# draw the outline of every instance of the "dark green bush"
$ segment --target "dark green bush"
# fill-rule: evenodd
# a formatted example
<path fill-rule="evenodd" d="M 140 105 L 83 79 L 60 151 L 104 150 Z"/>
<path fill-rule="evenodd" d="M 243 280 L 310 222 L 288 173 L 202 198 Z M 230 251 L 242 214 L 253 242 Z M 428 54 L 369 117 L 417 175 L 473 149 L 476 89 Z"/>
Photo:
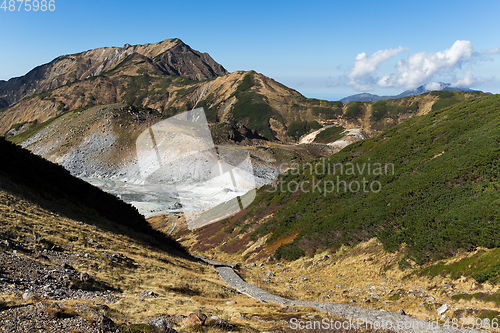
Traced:
<path fill-rule="evenodd" d="M 434 111 L 439 110 L 457 103 L 459 102 L 458 100 L 451 98 L 444 98 L 446 99 L 441 99 L 435 102 L 432 106 L 432 111 Z"/>
<path fill-rule="evenodd" d="M 451 98 L 455 96 L 455 93 L 452 91 L 446 90 L 442 90 L 444 91 L 433 91 L 432 90 L 431 95 L 438 96 L 440 99 Z"/>
<path fill-rule="evenodd" d="M 346 111 L 344 115 L 345 118 L 351 119 L 355 118 L 359 115 L 361 111 L 359 106 L 358 103 L 354 102 L 350 102 L 348 106 Z"/>
<path fill-rule="evenodd" d="M 245 75 L 243 79 L 239 85 L 237 89 L 237 91 L 242 92 L 244 92 L 248 90 L 254 85 L 254 82 L 253 73 L 251 72 Z"/>
<path fill-rule="evenodd" d="M 282 245 L 276 250 L 274 256 L 275 254 L 276 259 L 284 259 L 290 261 L 296 260 L 303 256 L 304 256 L 305 252 L 299 247 L 295 244 L 294 243 L 290 243 L 288 244 Z"/>
<path fill-rule="evenodd" d="M 326 129 L 317 134 L 315 141 L 315 142 L 322 143 L 326 143 L 333 142 L 341 138 L 342 136 L 341 134 L 346 130 L 342 127 L 340 126 L 333 126 L 331 127 Z"/>
<path fill-rule="evenodd" d="M 245 123 L 247 127 L 254 130 L 263 137 L 269 140 L 273 140 L 274 136 L 269 124 L 270 117 L 274 117 L 280 119 L 282 118 L 263 100 L 263 96 L 257 93 L 249 91 L 244 92 L 235 92 L 234 96 L 238 99 L 233 108 L 233 114 L 235 118 Z"/>
<path fill-rule="evenodd" d="M 322 127 L 321 126 L 317 121 L 294 121 L 288 126 L 287 133 L 288 136 L 292 137 L 297 140 L 303 135 L 307 133 L 312 129 L 316 130 Z"/>
<path fill-rule="evenodd" d="M 379 101 L 375 103 L 374 103 L 372 107 L 372 115 L 373 119 L 377 121 L 383 119 L 387 114 L 387 106 L 385 101 Z"/>

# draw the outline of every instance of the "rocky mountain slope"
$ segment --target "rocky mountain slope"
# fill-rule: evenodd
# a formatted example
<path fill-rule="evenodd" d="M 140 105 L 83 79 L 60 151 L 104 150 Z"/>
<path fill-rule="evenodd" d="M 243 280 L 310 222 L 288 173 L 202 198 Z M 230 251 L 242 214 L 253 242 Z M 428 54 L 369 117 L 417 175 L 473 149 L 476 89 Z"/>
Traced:
<path fill-rule="evenodd" d="M 494 248 L 500 246 L 496 239 L 479 235 L 497 233 L 499 216 L 495 207 L 499 194 L 493 189 L 498 187 L 496 161 L 498 153 L 497 131 L 499 99 L 498 95 L 460 102 L 419 117 L 411 118 L 373 138 L 350 145 L 342 151 L 316 163 L 291 170 L 272 186 L 263 187 L 250 207 L 220 224 L 199 231 L 200 237 L 195 244 L 211 244 L 205 234 L 218 234 L 216 241 L 227 241 L 226 251 L 245 252 L 248 259 L 269 250 L 278 258 L 294 259 L 328 249 L 335 250 L 346 244 L 353 245 L 376 236 L 388 251 L 402 250 L 405 255 L 402 265 L 408 260 L 419 264 L 453 255 L 461 250 L 472 250 L 479 246 Z M 496 279 L 496 270 L 483 276 L 473 267 L 466 274 L 480 279 Z M 258 238 L 268 241 L 255 243 Z"/>
<path fill-rule="evenodd" d="M 191 108 L 204 107 L 214 143 L 249 153 L 260 185 L 275 180 L 273 186 L 263 186 L 253 204 L 227 220 L 190 232 L 181 213 L 155 217 L 151 224 L 170 233 L 174 230 L 182 243 L 194 250 L 244 261 L 248 265 L 242 273 L 286 298 L 294 290 L 302 290 L 297 299 L 314 300 L 332 298 L 349 302 L 366 302 L 376 310 L 386 305 L 388 310 L 412 302 L 434 316 L 440 302 L 484 297 L 496 300 L 493 288 L 480 289 L 489 293 L 472 296 L 462 280 L 461 293 L 448 292 L 449 286 L 405 287 L 406 280 L 396 268 L 417 267 L 419 273 L 437 276 L 448 273 L 453 284 L 462 272 L 467 283 L 498 283 L 497 241 L 492 235 L 498 234 L 497 181 L 498 134 L 496 130 L 498 96 L 482 97 L 482 93 L 438 91 L 396 100 L 365 103 L 344 103 L 310 99 L 256 72 L 238 72 L 197 80 L 166 72 L 146 55 L 134 52 L 99 74 L 27 97 L 0 112 L 2 132 L 34 153 L 65 166 L 68 172 L 16 155 L 20 150 L 2 141 L 2 157 L 11 162 L 2 166 L 0 199 L 1 219 L 6 222 L 0 233 L 2 247 L 2 271 L 0 308 L 7 307 L 0 317 L 3 326 L 33 328 L 9 319 L 38 314 L 36 324 L 53 322 L 58 316 L 73 318 L 64 330 L 111 325 L 110 318 L 120 328 L 155 330 L 151 325 L 185 325 L 187 312 L 203 311 L 215 316 L 225 313 L 224 325 L 238 325 L 240 331 L 257 325 L 261 332 L 282 326 L 288 328 L 289 311 L 305 318 L 305 312 L 294 308 L 276 310 L 266 305 L 252 303 L 221 285 L 213 273 L 184 257 L 170 255 L 177 244 L 151 228 L 134 209 L 70 177 L 69 172 L 97 184 L 129 201 L 154 202 L 160 195 L 173 200 L 160 203 L 176 208 L 176 198 L 162 188 L 157 192 L 137 187 L 137 138 L 156 124 Z M 340 174 L 350 190 L 364 176 L 373 190 L 333 191 L 338 163 L 356 165 L 354 174 Z M 453 262 L 435 263 L 431 260 L 474 249 L 477 245 L 492 249 L 468 253 Z M 325 160 L 317 159 L 339 150 L 334 143 L 365 138 Z M 378 163 L 395 167 L 371 172 L 365 169 Z M 403 280 L 396 282 L 380 277 L 387 272 Z M 476 313 L 457 308 L 454 317 Z M 173 147 L 182 151 L 189 143 L 180 141 Z M 363 264 L 348 262 L 361 253 Z M 429 292 L 443 300 L 428 302 Z M 212 329 L 219 330 L 221 321 L 214 319 Z M 480 316 L 498 316 L 489 309 Z M 11 305 L 25 304 L 29 299 L 32 303 L 19 309 Z M 343 281 L 349 278 L 353 282 L 348 289 Z M 275 258 L 291 261 L 295 263 L 274 262 Z M 303 161 L 311 164 L 296 169 Z M 288 170 L 286 175 L 276 178 L 279 173 Z M 262 261 L 258 268 L 251 263 Z"/>
<path fill-rule="evenodd" d="M 84 179 L 110 192 L 120 196 L 123 200 L 133 203 L 143 215 L 150 216 L 160 211 L 180 212 L 179 199 L 173 187 L 170 191 L 144 187 L 139 156 L 145 150 L 137 143 L 140 135 L 149 131 L 151 127 L 163 120 L 161 113 L 148 109 L 120 104 L 114 104 L 106 106 L 96 106 L 81 110 L 69 111 L 17 136 L 12 139 L 33 152 L 64 167 L 73 175 Z M 327 146 L 307 145 L 299 146 L 272 144 L 268 146 L 249 147 L 234 145 L 224 145 L 226 151 L 237 155 L 242 153 L 249 154 L 252 164 L 254 180 L 258 186 L 271 182 L 281 172 L 280 165 L 287 166 L 291 160 L 304 162 L 308 160 L 333 153 L 336 150 Z M 191 151 L 192 141 L 179 140 L 169 144 L 169 148 L 181 151 Z M 213 125 L 212 132 L 222 140 L 232 132 L 222 133 L 220 127 Z M 180 168 L 173 168 L 168 173 L 170 178 L 177 178 L 179 172 L 186 169 L 186 163 Z M 229 130 L 240 135 L 238 131 L 229 126 Z"/>
<path fill-rule="evenodd" d="M 208 55 L 195 51 L 178 39 L 173 39 L 154 44 L 94 49 L 77 54 L 62 56 L 33 70 L 25 76 L 0 83 L 0 98 L 11 107 L 0 109 L 0 134 L 14 136 L 66 112 L 97 105 L 107 105 L 121 103 L 141 108 L 150 108 L 161 114 L 161 118 L 167 118 L 184 111 L 199 107 L 204 107 L 209 123 L 221 126 L 214 133 L 220 142 L 240 142 L 246 139 L 288 142 L 296 142 L 305 132 L 290 131 L 302 122 L 318 122 L 323 125 L 337 125 L 347 129 L 360 128 L 371 137 L 381 131 L 380 117 L 372 121 L 369 104 L 356 104 L 307 99 L 299 93 L 261 74 L 252 71 L 228 73 Z M 430 111 L 430 104 L 440 99 L 431 95 L 425 103 L 415 104 L 416 100 L 401 100 L 393 102 L 399 108 L 384 118 L 385 128 L 415 114 L 422 114 Z M 475 97 L 474 93 L 463 93 L 463 98 Z"/>
<path fill-rule="evenodd" d="M 178 39 L 169 39 L 158 43 L 132 46 L 126 43 L 123 47 L 109 47 L 99 48 L 75 54 L 61 56 L 48 63 L 38 67 L 21 77 L 13 78 L 7 81 L 0 81 L 0 98 L 10 106 L 25 97 L 37 94 L 79 81 L 94 77 L 114 68 L 127 57 L 134 55 L 138 55 L 158 71 L 165 75 L 175 75 L 187 77 L 193 80 L 200 80 L 226 74 L 227 72 L 221 65 L 217 63 L 206 53 L 201 53 L 191 48 Z"/>
<path fill-rule="evenodd" d="M 122 103 L 101 106 L 93 106 L 64 112 L 53 118 L 11 138 L 15 142 L 43 157 L 64 166 L 73 175 L 90 181 L 132 203 L 146 216 L 168 211 L 179 212 L 179 199 L 173 191 L 167 191 L 158 202 L 143 188 L 138 160 L 138 148 L 136 143 L 140 134 L 146 131 L 155 124 L 165 119 L 165 114 L 150 108 L 132 106 Z M 409 117 L 426 113 L 442 104 L 456 103 L 467 98 L 476 97 L 472 94 L 454 93 L 450 96 L 435 93 L 398 100 L 387 103 L 383 102 L 359 104 L 335 105 L 344 116 L 323 120 L 326 126 L 318 131 L 314 137 L 303 137 L 301 145 L 282 144 L 266 140 L 253 130 L 240 123 L 231 125 L 233 118 L 227 118 L 223 121 L 210 124 L 212 137 L 218 145 L 227 144 L 234 153 L 241 151 L 249 154 L 252 162 L 255 182 L 259 186 L 272 182 L 278 174 L 297 164 L 331 154 L 358 140 L 372 136 L 380 130 L 388 128 Z M 255 84 L 252 88 L 260 91 L 271 90 L 272 86 L 265 84 L 265 77 L 252 73 L 235 73 L 209 81 L 212 86 L 220 87 L 234 79 L 237 92 L 249 76 L 253 75 L 260 85 Z M 181 141 L 174 145 L 181 150 L 189 151 L 191 143 L 187 141 Z M 314 117 L 315 110 L 332 110 L 325 107 L 312 107 L 304 117 Z M 210 105 L 217 111 L 216 100 L 209 105 L 207 115 L 210 119 Z M 315 99 L 311 102 L 306 99 L 306 103 L 316 103 Z M 249 119 L 246 126 L 252 126 Z M 281 134 L 290 140 L 286 133 Z M 319 105 L 327 102 L 317 101 Z M 325 115 L 319 114 L 317 120 Z M 225 101 L 222 96 L 220 105 Z M 270 104 L 275 101 L 269 98 Z"/>

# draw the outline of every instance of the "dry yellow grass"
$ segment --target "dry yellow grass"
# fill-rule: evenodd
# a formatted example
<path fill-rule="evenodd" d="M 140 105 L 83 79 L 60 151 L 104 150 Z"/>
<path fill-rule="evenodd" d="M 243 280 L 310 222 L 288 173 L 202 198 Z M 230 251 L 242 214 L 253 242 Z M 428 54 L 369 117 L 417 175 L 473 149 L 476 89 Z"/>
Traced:
<path fill-rule="evenodd" d="M 461 316 L 468 308 L 479 312 L 490 311 L 500 311 L 497 304 L 476 299 L 466 300 L 457 300 L 450 297 L 456 294 L 480 292 L 495 293 L 499 288 L 487 284 L 479 285 L 472 279 L 463 277 L 454 280 L 448 277 L 439 275 L 433 278 L 426 276 L 419 276 L 416 269 L 399 269 L 398 261 L 404 256 L 400 253 L 387 253 L 375 238 L 353 247 L 344 246 L 334 253 L 325 252 L 317 254 L 313 257 L 305 257 L 290 263 L 283 261 L 281 266 L 276 266 L 276 261 L 267 262 L 263 259 L 255 261 L 256 267 L 247 266 L 240 271 L 244 279 L 274 294 L 296 300 L 345 303 L 375 309 L 382 309 L 395 312 L 402 308 L 409 315 L 426 320 L 436 320 L 438 316 L 436 310 L 441 304 L 447 304 L 452 308 L 445 313 L 450 318 Z M 247 265 L 253 261 L 245 261 L 241 253 L 247 253 L 249 249 L 244 248 L 236 254 L 227 254 L 219 245 L 199 254 L 224 262 L 242 262 Z M 449 263 L 455 262 L 474 253 L 463 252 L 445 261 Z M 270 282 L 263 282 L 269 272 L 275 273 Z M 442 289 L 447 284 L 454 286 L 448 289 Z M 305 275 L 308 279 L 297 279 Z M 322 260 L 324 256 L 328 256 L 327 260 Z M 263 262 L 262 268 L 257 266 Z M 428 300 L 431 296 L 435 300 Z"/>
<path fill-rule="evenodd" d="M 122 291 L 116 295 L 120 299 L 115 303 L 105 303 L 110 308 L 104 311 L 106 315 L 118 324 L 140 323 L 159 315 L 186 316 L 194 312 L 202 312 L 208 315 L 215 315 L 237 326 L 243 331 L 269 331 L 277 327 L 288 328 L 287 319 L 291 315 L 305 318 L 312 310 L 300 309 L 292 314 L 286 312 L 278 305 L 260 303 L 229 288 L 221 280 L 214 268 L 146 246 L 138 240 L 58 215 L 8 193 L 0 191 L 0 217 L 3 235 L 12 240 L 19 241 L 30 249 L 39 246 L 33 241 L 35 233 L 61 248 L 62 252 L 77 262 L 73 267 L 81 272 L 86 272 L 92 277 Z M 9 306 L 42 301 L 47 307 L 48 314 L 54 317 L 63 317 L 74 313 L 89 320 L 96 320 L 102 309 L 97 305 L 103 301 L 82 299 L 58 301 L 60 309 L 51 308 L 52 300 L 34 298 L 26 302 L 18 295 L 0 294 L 0 305 Z M 59 266 L 61 263 L 42 256 L 19 252 L 18 256 L 28 256 L 45 264 Z M 129 260 L 118 263 L 108 260 L 109 254 L 124 254 Z M 194 328 L 181 326 L 175 329 L 182 333 L 192 332 Z M 204 327 L 206 333 L 221 332 L 218 327 Z M 157 297 L 144 297 L 143 291 L 153 291 Z M 90 258 L 84 258 L 85 253 L 89 254 Z M 236 302 L 227 306 L 228 301 Z M 95 247 L 95 243 L 104 247 Z"/>

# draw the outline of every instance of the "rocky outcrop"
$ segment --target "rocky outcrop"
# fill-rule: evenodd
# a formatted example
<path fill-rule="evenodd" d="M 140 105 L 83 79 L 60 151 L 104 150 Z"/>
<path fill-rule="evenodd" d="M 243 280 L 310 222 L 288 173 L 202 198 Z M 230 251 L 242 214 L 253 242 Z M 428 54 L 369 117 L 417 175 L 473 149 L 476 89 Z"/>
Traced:
<path fill-rule="evenodd" d="M 167 75 L 175 75 L 187 77 L 193 80 L 199 80 L 227 74 L 227 72 L 222 65 L 217 63 L 206 53 L 201 53 L 192 49 L 181 41 L 166 51 L 157 55 L 154 59 L 157 64 L 163 71 Z"/>
<path fill-rule="evenodd" d="M 0 99 L 0 109 L 3 108 L 8 107 L 8 105 L 9 105 L 7 101 L 1 98 Z"/>

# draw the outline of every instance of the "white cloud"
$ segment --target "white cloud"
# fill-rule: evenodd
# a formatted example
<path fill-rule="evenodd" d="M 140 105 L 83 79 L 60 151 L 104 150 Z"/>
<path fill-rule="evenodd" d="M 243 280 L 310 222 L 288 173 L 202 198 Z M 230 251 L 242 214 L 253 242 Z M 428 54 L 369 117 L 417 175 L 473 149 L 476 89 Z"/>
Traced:
<path fill-rule="evenodd" d="M 490 55 L 500 54 L 500 48 L 485 49 L 480 52 L 476 52 L 469 40 L 457 40 L 450 48 L 437 52 L 430 52 L 424 51 L 410 54 L 405 58 L 397 61 L 395 71 L 391 73 L 382 73 L 380 77 L 376 73 L 381 63 L 387 61 L 399 53 L 409 49 L 400 46 L 394 49 L 379 50 L 371 55 L 364 53 L 358 54 L 347 80 L 347 85 L 359 91 L 368 91 L 373 90 L 373 86 L 412 89 L 422 85 L 426 85 L 437 88 L 437 82 L 444 80 L 455 87 L 469 87 L 475 84 L 494 79 L 475 77 L 469 69 L 475 64 L 486 61 L 494 61 Z M 468 72 L 458 70 L 465 66 Z M 457 79 L 457 75 L 464 76 Z"/>
<path fill-rule="evenodd" d="M 349 75 L 350 82 L 347 84 L 353 86 L 357 90 L 364 91 L 371 90 L 371 83 L 376 81 L 373 74 L 381 63 L 390 59 L 399 53 L 407 50 L 406 48 L 399 46 L 398 48 L 381 50 L 378 51 L 369 56 L 364 52 L 357 55 L 354 65 Z"/>
<path fill-rule="evenodd" d="M 437 82 L 431 82 L 425 85 L 425 89 L 431 91 L 436 90 L 440 90 L 441 88 L 441 84 Z"/>
<path fill-rule="evenodd" d="M 423 84 L 437 74 L 447 71 L 452 71 L 461 66 L 465 62 L 472 59 L 476 53 L 470 41 L 461 40 L 457 40 L 450 49 L 434 53 L 422 52 L 411 54 L 406 59 L 398 61 L 396 66 L 397 70 L 397 74 L 391 74 L 383 76 L 377 83 L 383 87 L 404 87 L 407 89 L 412 89 Z"/>
<path fill-rule="evenodd" d="M 488 49 L 483 49 L 481 52 L 481 53 L 486 54 L 496 54 L 500 53 L 500 48 L 493 48 L 495 49 L 486 50 Z"/>
<path fill-rule="evenodd" d="M 472 72 L 470 70 L 466 72 L 464 77 L 460 79 L 454 78 L 453 82 L 451 84 L 452 87 L 469 87 L 475 84 L 481 83 L 494 80 L 495 78 L 494 76 L 486 78 L 482 78 L 473 76 Z"/>
<path fill-rule="evenodd" d="M 471 71 L 470 70 L 466 72 L 464 77 L 460 79 L 456 80 L 453 81 L 451 85 L 453 87 L 468 87 L 472 85 L 474 83 L 478 81 L 478 79 L 473 76 Z"/>

